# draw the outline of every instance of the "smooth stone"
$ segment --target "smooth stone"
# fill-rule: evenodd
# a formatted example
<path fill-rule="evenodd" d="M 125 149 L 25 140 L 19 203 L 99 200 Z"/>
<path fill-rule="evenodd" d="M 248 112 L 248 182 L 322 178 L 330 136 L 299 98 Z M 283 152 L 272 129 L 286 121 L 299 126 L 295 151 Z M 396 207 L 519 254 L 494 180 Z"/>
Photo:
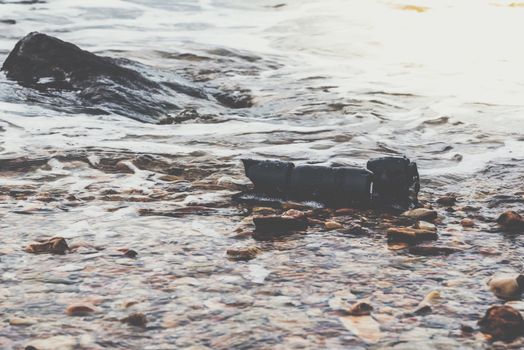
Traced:
<path fill-rule="evenodd" d="M 253 259 L 259 254 L 262 253 L 260 249 L 256 247 L 245 247 L 241 248 L 231 248 L 226 251 L 226 253 L 229 259 L 237 261 L 247 261 Z"/>
<path fill-rule="evenodd" d="M 507 305 L 501 306 L 493 306 L 488 309 L 482 319 L 478 322 L 481 332 L 490 335 L 494 340 L 511 341 L 523 334 L 524 326 L 524 321 L 519 311 Z"/>
<path fill-rule="evenodd" d="M 524 275 L 519 275 L 517 276 L 505 276 L 493 277 L 488 280 L 487 284 L 491 292 L 496 296 L 501 299 L 506 300 L 512 300 L 519 299 L 524 291 Z"/>
<path fill-rule="evenodd" d="M 69 305 L 66 309 L 66 313 L 70 316 L 85 316 L 90 314 L 96 311 L 96 310 L 95 306 L 89 303 L 76 303 Z"/>
<path fill-rule="evenodd" d="M 387 231 L 387 238 L 389 243 L 408 243 L 412 244 L 417 243 L 423 241 L 431 240 L 435 240 L 438 238 L 438 234 L 435 231 L 422 229 L 418 229 L 406 227 L 397 227 L 395 228 L 389 228 Z"/>
<path fill-rule="evenodd" d="M 503 229 L 508 231 L 517 233 L 520 232 L 524 232 L 524 219 L 521 215 L 514 211 L 507 211 L 502 214 L 498 217 L 497 222 Z"/>
<path fill-rule="evenodd" d="M 412 210 L 406 211 L 401 214 L 401 216 L 403 216 L 419 220 L 427 221 L 431 222 L 435 220 L 437 217 L 437 212 L 433 210 L 424 208 L 418 208 Z"/>
<path fill-rule="evenodd" d="M 334 221 L 326 221 L 324 224 L 326 229 L 329 230 L 334 230 L 341 229 L 344 227 L 341 223 Z"/>

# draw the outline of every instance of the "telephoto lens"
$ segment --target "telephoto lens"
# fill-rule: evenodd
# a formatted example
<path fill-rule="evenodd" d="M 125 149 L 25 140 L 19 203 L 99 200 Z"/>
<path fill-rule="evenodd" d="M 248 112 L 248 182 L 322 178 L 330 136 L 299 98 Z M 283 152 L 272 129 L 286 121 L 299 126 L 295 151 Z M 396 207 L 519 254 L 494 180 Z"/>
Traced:
<path fill-rule="evenodd" d="M 407 209 L 418 205 L 417 197 L 419 186 L 419 180 L 416 164 L 411 162 L 405 157 L 382 157 L 368 161 L 367 169 L 352 167 L 334 167 L 307 165 L 296 166 L 292 163 L 272 160 L 265 160 L 243 159 L 246 176 L 253 182 L 255 195 L 275 197 L 283 200 L 316 201 L 334 208 L 348 207 L 363 208 Z"/>

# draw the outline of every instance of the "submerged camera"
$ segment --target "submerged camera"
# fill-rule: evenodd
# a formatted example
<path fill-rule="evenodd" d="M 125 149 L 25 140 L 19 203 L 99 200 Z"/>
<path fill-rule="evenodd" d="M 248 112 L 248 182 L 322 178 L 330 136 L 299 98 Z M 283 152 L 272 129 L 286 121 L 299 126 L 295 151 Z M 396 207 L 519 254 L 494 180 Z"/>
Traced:
<path fill-rule="evenodd" d="M 246 175 L 254 185 L 254 194 L 287 200 L 288 199 L 304 201 L 318 201 L 330 207 L 387 208 L 402 210 L 418 206 L 417 196 L 420 187 L 417 166 L 406 157 L 382 157 L 369 160 L 366 169 L 354 167 L 333 167 L 309 165 L 296 166 L 291 162 L 268 160 L 242 159 Z"/>

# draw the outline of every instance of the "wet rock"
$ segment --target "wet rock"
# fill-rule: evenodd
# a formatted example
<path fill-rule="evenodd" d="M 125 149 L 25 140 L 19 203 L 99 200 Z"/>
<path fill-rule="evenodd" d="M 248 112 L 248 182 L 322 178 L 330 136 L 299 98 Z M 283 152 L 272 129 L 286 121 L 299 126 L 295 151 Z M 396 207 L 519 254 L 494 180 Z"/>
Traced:
<path fill-rule="evenodd" d="M 29 326 L 33 325 L 37 323 L 37 320 L 32 318 L 31 318 L 11 317 L 9 320 L 9 324 L 13 326 Z"/>
<path fill-rule="evenodd" d="M 436 226 L 434 224 L 424 221 L 418 221 L 417 223 L 413 225 L 413 228 L 418 229 L 426 230 L 436 232 L 437 230 Z"/>
<path fill-rule="evenodd" d="M 440 205 L 445 206 L 451 206 L 455 205 L 456 201 L 457 201 L 456 197 L 452 195 L 448 195 L 438 198 L 436 202 Z"/>
<path fill-rule="evenodd" d="M 305 230 L 308 226 L 308 221 L 304 218 L 296 218 L 289 216 L 285 216 L 270 215 L 266 216 L 253 216 L 253 222 L 255 225 L 256 231 L 261 232 L 284 232 Z"/>
<path fill-rule="evenodd" d="M 274 208 L 268 207 L 254 207 L 252 210 L 252 214 L 257 215 L 269 215 L 276 214 L 276 210 Z"/>
<path fill-rule="evenodd" d="M 259 254 L 262 253 L 260 249 L 256 247 L 247 247 L 243 248 L 231 248 L 226 251 L 226 253 L 229 259 L 237 261 L 247 261 L 253 259 Z"/>
<path fill-rule="evenodd" d="M 288 217 L 296 219 L 304 219 L 306 215 L 304 212 L 296 209 L 289 209 L 282 214 L 283 217 Z"/>
<path fill-rule="evenodd" d="M 424 208 L 418 208 L 404 212 L 400 215 L 411 218 L 418 220 L 428 221 L 430 222 L 434 221 L 437 217 L 437 212 L 433 210 Z"/>
<path fill-rule="evenodd" d="M 507 276 L 493 277 L 488 280 L 487 284 L 490 290 L 499 298 L 505 300 L 511 300 L 520 299 L 521 295 L 524 291 L 524 275 L 519 275 L 517 276 Z"/>
<path fill-rule="evenodd" d="M 117 250 L 121 252 L 125 255 L 125 256 L 131 258 L 135 258 L 138 254 L 135 250 L 126 248 L 121 248 Z"/>
<path fill-rule="evenodd" d="M 77 102 L 67 98 L 61 100 L 55 99 L 55 103 L 69 106 L 87 108 L 86 113 L 104 113 L 113 112 L 146 122 L 156 122 L 155 117 L 165 115 L 167 110 L 177 108 L 174 105 L 159 97 L 163 87 L 134 70 L 123 66 L 123 60 L 118 60 L 106 57 L 102 57 L 81 49 L 75 45 L 38 32 L 31 32 L 18 42 L 5 61 L 1 69 L 6 72 L 7 78 L 15 80 L 24 86 L 42 90 L 52 89 L 56 91 L 76 91 Z"/>
<path fill-rule="evenodd" d="M 483 318 L 478 322 L 481 332 L 488 334 L 495 340 L 511 341 L 523 334 L 524 326 L 524 321 L 519 311 L 509 306 L 491 306 L 486 312 Z"/>
<path fill-rule="evenodd" d="M 16 24 L 16 20 L 10 19 L 2 19 L 1 21 L 0 19 L 0 23 L 13 25 Z"/>
<path fill-rule="evenodd" d="M 253 106 L 252 96 L 249 94 L 249 90 L 235 90 L 237 91 L 223 92 L 216 93 L 213 95 L 217 101 L 224 105 L 224 106 L 237 109 L 242 108 L 248 108 Z"/>
<path fill-rule="evenodd" d="M 122 323 L 126 323 L 132 326 L 145 328 L 147 324 L 147 320 L 146 316 L 142 313 L 133 313 L 124 318 L 120 320 Z"/>
<path fill-rule="evenodd" d="M 443 246 L 431 245 L 415 245 L 417 246 L 412 246 L 407 249 L 410 254 L 421 256 L 436 256 L 449 255 L 455 253 L 463 251 L 461 249 Z"/>
<path fill-rule="evenodd" d="M 329 230 L 334 230 L 341 229 L 344 227 L 341 223 L 334 221 L 326 221 L 324 224 L 326 229 Z"/>
<path fill-rule="evenodd" d="M 470 228 L 475 226 L 475 222 L 471 219 L 467 218 L 465 218 L 461 220 L 461 225 L 466 228 Z"/>
<path fill-rule="evenodd" d="M 25 248 L 25 252 L 38 254 L 45 253 L 58 254 L 62 255 L 66 253 L 69 249 L 66 240 L 62 237 L 54 237 L 42 243 L 36 243 L 30 244 Z"/>
<path fill-rule="evenodd" d="M 69 305 L 66 309 L 66 311 L 67 315 L 72 316 L 86 316 L 90 314 L 95 312 L 96 310 L 95 306 L 89 303 L 76 303 Z"/>
<path fill-rule="evenodd" d="M 365 302 L 357 302 L 357 303 L 351 306 L 347 311 L 349 315 L 354 316 L 359 316 L 370 315 L 373 310 L 373 306 Z"/>
<path fill-rule="evenodd" d="M 395 228 L 389 228 L 387 231 L 387 235 L 388 243 L 404 243 L 415 244 L 423 241 L 434 240 L 438 239 L 438 235 L 435 231 L 431 230 L 419 229 L 407 227 L 397 227 Z"/>
<path fill-rule="evenodd" d="M 497 222 L 502 228 L 508 231 L 515 232 L 524 232 L 524 219 L 521 215 L 514 211 L 507 211 L 502 214 L 498 217 Z"/>

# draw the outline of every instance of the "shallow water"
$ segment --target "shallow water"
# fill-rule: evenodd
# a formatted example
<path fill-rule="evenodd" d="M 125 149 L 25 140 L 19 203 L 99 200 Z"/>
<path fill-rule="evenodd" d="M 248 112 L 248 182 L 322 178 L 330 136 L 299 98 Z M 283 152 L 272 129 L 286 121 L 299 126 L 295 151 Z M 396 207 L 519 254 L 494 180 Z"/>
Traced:
<path fill-rule="evenodd" d="M 35 340 L 64 335 L 62 347 L 167 349 L 188 347 L 221 349 L 328 348 L 479 348 L 492 346 L 478 333 L 468 336 L 460 332 L 461 323 L 473 326 L 489 306 L 502 303 L 486 289 L 485 280 L 494 274 L 522 272 L 523 238 L 499 233 L 492 221 L 503 211 L 524 209 L 523 75 L 520 66 L 524 55 L 514 34 L 524 30 L 524 6 L 510 1 L 314 1 L 62 1 L 23 3 L 0 1 L 0 61 L 4 60 L 18 39 L 37 29 L 99 54 L 136 61 L 135 67 L 158 81 L 176 82 L 205 91 L 235 91 L 252 97 L 253 107 L 232 109 L 215 101 L 178 94 L 167 97 L 183 109 L 193 109 L 206 118 L 170 125 L 143 123 L 116 114 L 92 115 L 72 104 L 60 104 L 73 96 L 52 95 L 24 88 L 0 75 L 0 224 L 3 240 L 0 248 L 1 304 L 0 347 L 21 348 Z M 420 197 L 439 211 L 439 244 L 463 249 L 447 257 L 420 257 L 386 246 L 384 217 L 365 211 L 338 220 L 370 226 L 367 234 L 352 235 L 315 228 L 266 243 L 239 237 L 236 228 L 250 231 L 249 208 L 231 203 L 230 196 L 248 185 L 238 159 L 248 156 L 285 159 L 301 163 L 363 165 L 372 156 L 403 153 L 418 163 L 423 182 Z M 21 248 L 34 240 L 59 235 L 82 248 L 64 256 L 27 254 Z M 366 299 L 374 306 L 371 329 L 361 333 L 336 305 Z M 263 252 L 249 262 L 228 261 L 225 251 L 235 246 L 258 246 Z M 431 290 L 443 296 L 430 315 L 408 315 Z M 68 317 L 64 311 L 69 303 L 89 300 L 99 311 L 87 317 Z M 132 312 L 143 312 L 149 320 L 147 329 L 136 329 L 117 321 Z M 450 191 L 460 198 L 454 214 L 434 204 L 435 198 Z M 138 251 L 137 259 L 128 259 L 116 250 L 125 247 Z M 31 326 L 9 325 L 15 317 L 35 319 Z M 477 227 L 464 230 L 459 222 L 464 217 L 474 218 Z M 523 340 L 511 344 L 498 346 L 519 348 Z M 166 215 L 144 215 L 148 210 Z"/>

